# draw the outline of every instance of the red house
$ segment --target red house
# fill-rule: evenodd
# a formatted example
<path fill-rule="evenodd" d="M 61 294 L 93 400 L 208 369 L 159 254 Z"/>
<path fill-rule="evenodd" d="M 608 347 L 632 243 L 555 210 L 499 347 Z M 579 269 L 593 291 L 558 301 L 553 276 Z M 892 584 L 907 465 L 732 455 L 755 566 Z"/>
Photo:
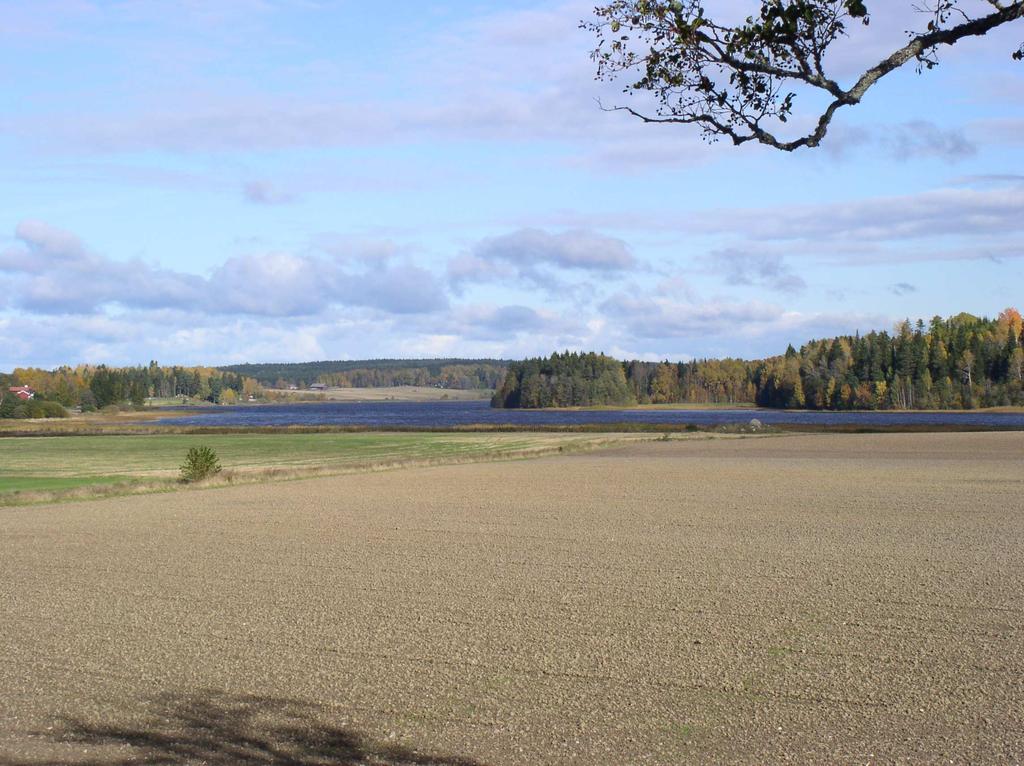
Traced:
<path fill-rule="evenodd" d="M 10 387 L 9 391 L 22 400 L 28 400 L 33 399 L 35 394 L 34 390 L 27 386 L 18 386 L 16 387 Z"/>

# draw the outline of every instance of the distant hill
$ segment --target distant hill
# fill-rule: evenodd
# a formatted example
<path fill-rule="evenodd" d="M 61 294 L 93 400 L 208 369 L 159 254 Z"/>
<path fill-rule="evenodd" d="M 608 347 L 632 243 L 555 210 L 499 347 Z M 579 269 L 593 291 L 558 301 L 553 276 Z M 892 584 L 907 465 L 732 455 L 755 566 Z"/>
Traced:
<path fill-rule="evenodd" d="M 458 389 L 486 388 L 493 389 L 505 376 L 509 364 L 507 360 L 487 359 L 436 358 L 432 359 L 391 359 L 320 361 L 297 363 L 242 364 L 218 367 L 223 371 L 255 379 L 265 386 L 272 388 L 293 385 L 303 387 L 316 383 L 342 387 L 376 387 L 409 385 L 436 386 Z"/>

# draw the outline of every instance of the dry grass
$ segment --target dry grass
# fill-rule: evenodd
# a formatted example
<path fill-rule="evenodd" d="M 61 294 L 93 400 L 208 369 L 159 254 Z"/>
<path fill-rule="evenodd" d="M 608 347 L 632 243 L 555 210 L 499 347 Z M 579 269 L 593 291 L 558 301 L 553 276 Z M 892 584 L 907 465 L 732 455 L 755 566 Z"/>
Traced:
<path fill-rule="evenodd" d="M 0 509 L 0 753 L 0 763 L 27 763 L 393 764 L 846 763 L 1020 763 L 1024 758 L 1024 522 L 1023 433 L 798 436 L 643 443 L 620 448 L 533 460 L 429 467 L 28 509 Z"/>
<path fill-rule="evenodd" d="M 319 433 L 280 432 L 206 435 L 199 441 L 195 436 L 172 433 L 5 439 L 0 438 L 0 506 L 37 504 L 294 479 L 410 467 L 518 459 L 599 449 L 654 437 L 641 434 L 576 435 L 568 434 Z M 226 470 L 212 477 L 189 485 L 178 480 L 180 464 L 188 448 L 202 444 L 215 450 Z"/>
<path fill-rule="evenodd" d="M 161 426 L 151 425 L 152 421 L 194 414 L 187 410 L 126 409 L 115 413 L 103 413 L 99 412 L 73 415 L 67 418 L 35 419 L 0 419 L 0 437 L 30 435 L 93 434 L 139 432 L 162 430 Z"/>

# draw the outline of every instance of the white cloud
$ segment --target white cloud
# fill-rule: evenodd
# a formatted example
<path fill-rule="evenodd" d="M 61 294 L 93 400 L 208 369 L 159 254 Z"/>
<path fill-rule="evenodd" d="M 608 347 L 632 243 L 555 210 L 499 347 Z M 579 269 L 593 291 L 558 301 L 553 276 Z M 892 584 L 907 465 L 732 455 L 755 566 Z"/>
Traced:
<path fill-rule="evenodd" d="M 780 320 L 786 314 L 780 306 L 761 302 L 733 303 L 720 301 L 699 303 L 680 303 L 666 298 L 617 292 L 603 303 L 601 309 L 607 314 L 624 322 L 630 333 L 639 338 L 696 338 L 701 335 L 731 333 L 745 335 L 756 334 Z"/>
<path fill-rule="evenodd" d="M 666 209 L 643 212 L 612 211 L 581 213 L 570 211 L 550 214 L 545 223 L 580 227 L 601 223 L 610 229 L 691 236 L 721 236 L 740 243 L 731 246 L 760 254 L 784 243 L 793 255 L 814 255 L 853 262 L 863 254 L 868 261 L 881 259 L 936 260 L 987 257 L 990 252 L 1001 252 L 1004 258 L 1021 251 L 1018 234 L 1024 231 L 1024 184 L 1014 173 L 957 178 L 948 186 L 909 194 L 861 197 L 838 202 L 713 209 L 679 214 Z M 943 240 L 957 239 L 955 249 Z"/>
<path fill-rule="evenodd" d="M 957 188 L 938 189 L 910 195 L 872 198 L 820 205 L 801 205 L 755 210 L 716 211 L 693 221 L 693 225 L 706 231 L 741 232 L 750 238 L 780 240 L 803 239 L 820 241 L 839 240 L 865 241 L 921 238 L 949 234 L 986 234 L 1024 231 L 1024 185 L 989 189 Z"/>
<path fill-rule="evenodd" d="M 355 271 L 339 259 L 284 253 L 272 253 L 231 257 L 213 270 L 209 278 L 158 268 L 139 261 L 121 262 L 92 253 L 74 235 L 41 222 L 20 223 L 15 234 L 24 246 L 0 253 L 0 262 L 14 274 L 10 298 L 13 304 L 41 314 L 93 313 L 108 305 L 136 308 L 180 308 L 212 315 L 245 314 L 257 316 L 308 316 L 320 313 L 333 305 L 368 308 L 394 314 L 413 314 L 444 309 L 449 303 L 442 284 L 433 274 L 412 264 L 377 261 Z"/>
<path fill-rule="evenodd" d="M 559 346 L 558 339 L 578 338 L 587 334 L 587 328 L 577 320 L 549 309 L 539 309 L 522 305 L 503 305 L 473 304 L 455 308 L 451 313 L 451 332 L 461 338 L 471 341 L 520 342 L 524 339 L 531 340 L 546 338 L 553 348 Z"/>
<path fill-rule="evenodd" d="M 614 335 L 617 347 L 632 349 L 637 355 L 676 358 L 715 356 L 739 356 L 754 358 L 783 353 L 787 343 L 799 344 L 809 339 L 890 327 L 894 318 L 880 313 L 830 313 L 792 310 L 776 304 L 756 300 L 743 302 L 722 300 L 680 301 L 633 291 L 615 293 L 599 307 L 609 319 L 609 326 L 617 329 Z"/>
<path fill-rule="evenodd" d="M 806 287 L 806 282 L 792 271 L 781 256 L 775 254 L 750 252 L 733 248 L 713 251 L 708 260 L 710 269 L 714 272 L 721 274 L 729 285 L 754 286 L 765 287 L 775 291 L 792 294 L 802 292 Z"/>
<path fill-rule="evenodd" d="M 457 289 L 468 283 L 518 280 L 547 290 L 566 290 L 563 277 L 566 272 L 587 273 L 595 275 L 613 275 L 638 268 L 638 262 L 625 241 L 586 230 L 578 229 L 553 234 L 537 229 L 525 228 L 504 235 L 483 239 L 467 252 L 449 261 L 448 273 L 451 284 Z"/>
<path fill-rule="evenodd" d="M 828 140 L 823 143 L 822 148 L 827 155 L 840 160 L 853 159 L 868 154 L 883 155 L 899 162 L 931 158 L 939 159 L 952 164 L 972 158 L 978 154 L 977 129 L 961 127 L 942 127 L 929 120 L 918 119 L 898 124 L 855 125 L 839 122 L 830 129 Z"/>

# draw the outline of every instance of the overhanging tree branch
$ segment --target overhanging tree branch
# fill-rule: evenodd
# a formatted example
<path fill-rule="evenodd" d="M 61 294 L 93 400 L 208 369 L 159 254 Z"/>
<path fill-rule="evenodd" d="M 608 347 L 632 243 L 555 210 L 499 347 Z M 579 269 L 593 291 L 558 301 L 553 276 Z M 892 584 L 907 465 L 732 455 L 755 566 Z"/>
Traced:
<path fill-rule="evenodd" d="M 880 79 L 915 59 L 920 70 L 938 65 L 937 50 L 966 38 L 982 36 L 1002 25 L 1024 18 L 1024 0 L 985 0 L 994 12 L 973 19 L 958 6 L 959 0 L 934 0 L 920 9 L 930 17 L 926 30 L 865 72 L 847 89 L 826 74 L 823 62 L 828 47 L 846 33 L 846 26 L 855 20 L 867 25 L 869 18 L 866 0 L 762 0 L 760 14 L 737 26 L 724 26 L 705 16 L 702 0 L 618 0 L 594 9 L 598 20 L 580 25 L 598 35 L 598 47 L 591 53 L 598 66 L 597 79 L 613 79 L 625 73 L 640 73 L 640 78 L 625 88 L 626 93 L 648 92 L 655 96 L 659 105 L 652 115 L 628 106 L 602 107 L 608 111 L 624 111 L 648 123 L 697 124 L 708 139 L 727 137 L 736 145 L 754 140 L 784 151 L 820 145 L 838 109 L 857 104 Z M 792 139 L 779 138 L 773 131 L 776 123 L 786 123 L 792 115 L 796 93 L 787 89 L 800 85 L 829 94 L 831 99 L 808 134 Z M 1024 60 L 1024 45 L 1011 56 Z"/>

